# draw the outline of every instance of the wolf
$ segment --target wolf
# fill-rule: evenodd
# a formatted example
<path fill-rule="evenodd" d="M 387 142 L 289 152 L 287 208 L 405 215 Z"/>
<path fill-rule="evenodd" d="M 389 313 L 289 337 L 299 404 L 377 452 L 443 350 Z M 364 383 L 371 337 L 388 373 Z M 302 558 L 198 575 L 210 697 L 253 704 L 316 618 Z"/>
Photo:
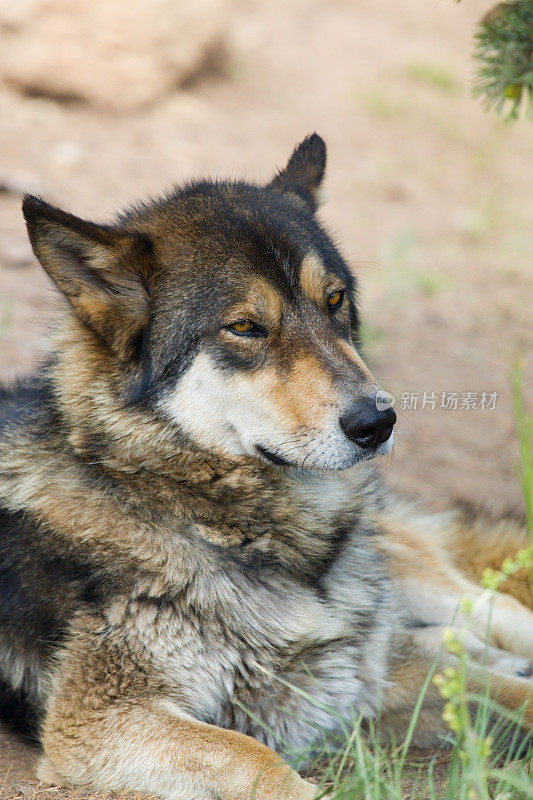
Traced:
<path fill-rule="evenodd" d="M 355 278 L 316 214 L 326 160 L 325 142 L 314 133 L 297 146 L 287 164 L 268 184 L 201 180 L 175 189 L 162 198 L 133 206 L 108 225 L 86 221 L 28 195 L 22 209 L 34 253 L 64 298 L 46 363 L 34 374 L 0 393 L 0 672 L 3 706 L 36 730 L 43 752 L 39 773 L 42 780 L 106 791 L 130 789 L 173 800 L 310 799 L 318 790 L 287 763 L 293 753 L 307 751 L 357 717 L 379 717 L 382 736 L 404 737 L 417 699 L 431 669 L 455 661 L 441 646 L 444 627 L 454 623 L 470 658 L 469 689 L 488 690 L 496 702 L 521 716 L 523 728 L 533 728 L 533 612 L 528 608 L 527 577 L 515 581 L 513 594 L 499 594 L 492 608 L 475 580 L 481 564 L 515 552 L 527 542 L 523 527 L 509 520 L 495 524 L 460 513 L 430 517 L 389 494 L 373 460 L 392 449 L 396 416 L 392 407 L 377 402 L 379 387 L 361 355 Z M 445 733 L 440 694 L 429 684 L 412 741 L 421 746 L 434 745 Z M 473 629 L 463 634 L 460 598 L 471 597 Z"/>

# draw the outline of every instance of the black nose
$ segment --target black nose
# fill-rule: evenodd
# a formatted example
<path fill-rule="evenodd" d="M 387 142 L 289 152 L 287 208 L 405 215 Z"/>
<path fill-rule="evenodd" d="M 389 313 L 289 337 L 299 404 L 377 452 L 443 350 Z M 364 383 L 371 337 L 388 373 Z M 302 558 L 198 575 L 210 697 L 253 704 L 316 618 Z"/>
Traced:
<path fill-rule="evenodd" d="M 375 396 L 366 396 L 355 401 L 340 419 L 340 425 L 343 431 L 349 439 L 365 449 L 375 449 L 390 438 L 396 419 L 396 414 L 391 406 L 381 411 L 376 406 Z"/>

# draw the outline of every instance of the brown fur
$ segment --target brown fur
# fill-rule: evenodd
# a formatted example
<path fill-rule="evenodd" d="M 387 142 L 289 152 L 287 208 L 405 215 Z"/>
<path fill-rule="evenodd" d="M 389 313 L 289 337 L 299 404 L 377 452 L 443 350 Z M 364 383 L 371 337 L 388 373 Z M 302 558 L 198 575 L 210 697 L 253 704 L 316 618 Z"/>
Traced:
<path fill-rule="evenodd" d="M 514 559 L 517 553 L 527 547 L 530 541 L 524 530 L 524 526 L 510 519 L 493 522 L 477 518 L 469 524 L 466 523 L 450 534 L 447 544 L 455 565 L 462 569 L 471 580 L 480 583 L 485 569 L 489 567 L 496 571 L 500 570 L 505 559 L 509 558 Z M 533 610 L 533 568 L 524 568 L 506 578 L 502 584 L 500 591 L 513 597 L 527 608 Z"/>

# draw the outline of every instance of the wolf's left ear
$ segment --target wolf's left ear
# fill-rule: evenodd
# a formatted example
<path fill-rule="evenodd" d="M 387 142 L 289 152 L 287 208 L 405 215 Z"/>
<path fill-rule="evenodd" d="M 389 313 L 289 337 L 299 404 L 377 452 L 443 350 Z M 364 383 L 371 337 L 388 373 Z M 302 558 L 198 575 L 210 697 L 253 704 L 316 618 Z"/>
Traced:
<path fill-rule="evenodd" d="M 309 207 L 312 212 L 316 212 L 319 202 L 319 191 L 324 177 L 326 164 L 326 145 L 321 137 L 314 133 L 303 140 L 294 150 L 286 166 L 271 182 L 269 186 L 277 191 L 289 193 L 297 196 Z"/>
<path fill-rule="evenodd" d="M 150 308 L 149 285 L 153 267 L 150 242 L 140 235 L 113 227 L 87 222 L 50 205 L 35 197 L 26 195 L 22 206 L 30 240 L 35 254 L 45 270 L 70 302 L 76 313 L 121 359 L 135 357 L 143 330 L 148 322 Z"/>

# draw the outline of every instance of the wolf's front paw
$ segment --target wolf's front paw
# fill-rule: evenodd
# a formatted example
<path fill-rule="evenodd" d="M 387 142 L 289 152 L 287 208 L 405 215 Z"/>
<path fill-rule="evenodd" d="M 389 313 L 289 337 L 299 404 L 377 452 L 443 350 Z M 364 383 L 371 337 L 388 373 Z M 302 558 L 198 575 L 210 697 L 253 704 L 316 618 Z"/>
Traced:
<path fill-rule="evenodd" d="M 290 795 L 290 800 L 313 800 L 320 792 L 321 796 L 324 792 L 316 785 L 302 779 L 301 783 L 293 787 L 295 793 Z"/>
<path fill-rule="evenodd" d="M 533 665 L 529 659 L 504 652 L 490 665 L 494 670 L 502 673 L 528 679 L 533 678 Z"/>
<path fill-rule="evenodd" d="M 324 793 L 322 788 L 298 776 L 298 779 L 290 782 L 290 784 L 285 783 L 283 786 L 277 786 L 272 794 L 270 786 L 264 794 L 258 794 L 258 800 L 288 800 L 314 800 L 315 797 Z"/>

